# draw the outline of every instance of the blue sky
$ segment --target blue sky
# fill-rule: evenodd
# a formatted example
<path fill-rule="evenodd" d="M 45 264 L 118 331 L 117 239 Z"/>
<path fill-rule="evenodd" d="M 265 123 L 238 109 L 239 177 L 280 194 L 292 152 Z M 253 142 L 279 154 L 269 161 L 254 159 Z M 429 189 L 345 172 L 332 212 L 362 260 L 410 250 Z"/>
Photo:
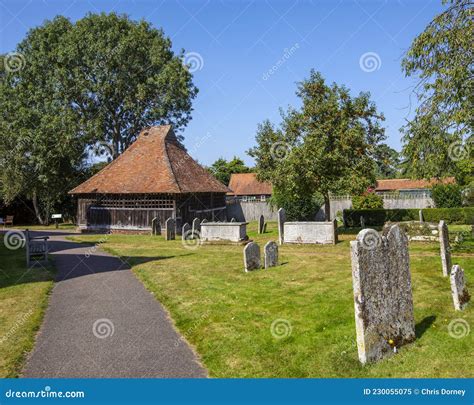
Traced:
<path fill-rule="evenodd" d="M 151 1 L 129 0 L 118 1 L 0 0 L 0 53 L 11 52 L 29 29 L 59 14 L 76 21 L 88 12 L 113 11 L 130 15 L 134 19 L 145 19 L 164 30 L 165 34 L 171 38 L 176 51 L 185 49 L 194 71 L 195 82 L 200 91 L 194 105 L 193 119 L 184 132 L 186 146 L 201 163 L 210 164 L 219 157 L 230 158 L 234 155 L 240 156 L 249 164 L 254 163 L 244 152 L 253 145 L 257 124 L 267 118 L 279 124 L 279 108 L 299 105 L 295 94 L 296 82 L 308 76 L 311 68 L 321 71 L 326 80 L 347 85 L 354 94 L 369 90 L 378 107 L 386 116 L 385 125 L 390 145 L 399 151 L 401 145 L 399 129 L 410 115 L 416 102 L 410 94 L 415 79 L 404 77 L 400 67 L 401 58 L 415 37 L 443 7 L 440 0 L 406 0 L 368 1 L 364 0 L 252 1 Z"/>

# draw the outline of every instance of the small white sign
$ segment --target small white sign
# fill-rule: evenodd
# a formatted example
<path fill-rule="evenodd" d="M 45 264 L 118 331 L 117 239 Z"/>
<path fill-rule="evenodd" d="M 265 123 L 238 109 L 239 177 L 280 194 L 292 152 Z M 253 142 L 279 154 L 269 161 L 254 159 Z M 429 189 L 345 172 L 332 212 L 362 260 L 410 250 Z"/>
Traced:
<path fill-rule="evenodd" d="M 58 219 L 62 218 L 62 214 L 52 214 L 51 218 L 54 219 Z"/>

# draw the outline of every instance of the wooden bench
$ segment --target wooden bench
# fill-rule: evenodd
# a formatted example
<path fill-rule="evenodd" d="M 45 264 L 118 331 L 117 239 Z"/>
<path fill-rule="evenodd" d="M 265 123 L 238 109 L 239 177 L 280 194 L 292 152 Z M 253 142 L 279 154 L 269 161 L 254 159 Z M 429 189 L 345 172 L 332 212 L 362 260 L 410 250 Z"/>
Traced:
<path fill-rule="evenodd" d="M 30 262 L 33 257 L 38 257 L 40 256 L 43 260 L 47 260 L 49 250 L 48 246 L 48 242 L 49 237 L 45 236 L 31 237 L 28 228 L 25 231 L 25 246 L 27 263 L 27 267 L 30 268 Z"/>

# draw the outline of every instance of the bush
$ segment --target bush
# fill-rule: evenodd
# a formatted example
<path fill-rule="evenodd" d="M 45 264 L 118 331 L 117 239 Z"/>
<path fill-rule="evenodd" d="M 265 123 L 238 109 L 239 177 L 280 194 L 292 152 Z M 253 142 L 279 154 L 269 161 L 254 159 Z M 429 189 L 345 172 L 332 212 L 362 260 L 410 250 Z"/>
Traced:
<path fill-rule="evenodd" d="M 356 196 L 352 197 L 352 203 L 353 209 L 359 210 L 362 209 L 380 209 L 384 207 L 383 198 L 379 195 L 374 192 L 370 192 L 364 194 L 360 196 Z"/>
<path fill-rule="evenodd" d="M 357 210 L 347 209 L 343 211 L 343 219 L 346 227 L 360 227 L 360 217 L 363 216 L 367 226 L 382 226 L 387 222 L 419 221 L 419 209 L 387 209 Z M 425 222 L 438 222 L 443 219 L 448 224 L 474 224 L 474 207 L 468 207 L 464 208 L 430 208 L 422 210 L 423 215 Z"/>
<path fill-rule="evenodd" d="M 461 187 L 457 184 L 437 184 L 432 187 L 432 197 L 435 204 L 436 208 L 456 208 L 462 206 L 462 191 Z"/>

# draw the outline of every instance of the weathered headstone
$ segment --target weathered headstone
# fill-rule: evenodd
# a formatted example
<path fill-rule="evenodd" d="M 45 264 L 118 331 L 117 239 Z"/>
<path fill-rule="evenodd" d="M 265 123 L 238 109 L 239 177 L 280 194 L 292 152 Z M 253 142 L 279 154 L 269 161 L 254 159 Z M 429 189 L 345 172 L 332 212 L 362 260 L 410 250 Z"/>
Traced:
<path fill-rule="evenodd" d="M 455 310 L 464 310 L 470 300 L 470 296 L 466 284 L 464 270 L 458 265 L 454 265 L 451 272 L 450 277 L 451 290 L 453 299 L 454 306 Z"/>
<path fill-rule="evenodd" d="M 152 230 L 151 234 L 154 235 L 161 235 L 161 226 L 160 221 L 158 217 L 156 217 L 152 219 Z"/>
<path fill-rule="evenodd" d="M 364 363 L 377 361 L 389 355 L 402 345 L 415 340 L 415 329 L 410 269 L 409 264 L 408 240 L 405 234 L 397 225 L 393 225 L 385 236 L 375 235 L 378 242 L 374 244 L 374 230 L 368 229 L 360 231 L 355 241 L 351 241 L 351 252 L 355 313 L 358 353 L 360 362 Z"/>
<path fill-rule="evenodd" d="M 365 218 L 362 216 L 360 216 L 360 227 L 363 229 L 365 229 Z"/>
<path fill-rule="evenodd" d="M 443 276 L 447 277 L 451 269 L 451 255 L 449 241 L 449 235 L 448 228 L 444 220 L 440 220 L 438 227 L 440 246 L 440 253 L 442 265 Z"/>
<path fill-rule="evenodd" d="M 265 222 L 263 228 L 263 233 L 266 233 L 267 231 L 267 222 Z"/>
<path fill-rule="evenodd" d="M 277 213 L 278 225 L 279 240 L 279 244 L 282 245 L 284 241 L 284 224 L 286 220 L 286 214 L 284 209 L 282 208 L 280 208 Z"/>
<path fill-rule="evenodd" d="M 165 223 L 165 236 L 166 240 L 174 240 L 175 238 L 176 233 L 175 226 L 175 220 L 172 218 L 168 218 Z"/>
<path fill-rule="evenodd" d="M 200 225 L 201 223 L 199 219 L 200 218 L 194 218 L 194 220 L 192 222 L 192 234 L 195 235 L 199 234 L 201 229 Z"/>
<path fill-rule="evenodd" d="M 201 224 L 204 223 L 208 222 L 207 219 L 204 218 L 201 222 Z"/>
<path fill-rule="evenodd" d="M 189 238 L 189 234 L 191 229 L 191 226 L 187 223 L 186 223 L 182 226 L 182 230 L 181 237 L 182 235 L 182 240 L 186 240 L 184 239 Z"/>
<path fill-rule="evenodd" d="M 278 264 L 278 245 L 274 241 L 270 241 L 265 244 L 264 249 L 264 265 L 265 269 L 279 265 Z"/>
<path fill-rule="evenodd" d="M 230 222 L 236 222 L 235 218 L 231 218 Z"/>
<path fill-rule="evenodd" d="M 265 224 L 264 216 L 262 215 L 260 215 L 258 222 L 258 233 L 261 234 L 264 232 L 264 222 Z"/>
<path fill-rule="evenodd" d="M 248 272 L 254 270 L 260 269 L 261 265 L 260 248 L 258 244 L 254 242 L 249 242 L 245 247 L 243 251 L 244 255 L 244 263 L 245 271 Z"/>
<path fill-rule="evenodd" d="M 423 213 L 421 209 L 419 211 L 419 222 L 422 223 L 424 222 Z"/>

